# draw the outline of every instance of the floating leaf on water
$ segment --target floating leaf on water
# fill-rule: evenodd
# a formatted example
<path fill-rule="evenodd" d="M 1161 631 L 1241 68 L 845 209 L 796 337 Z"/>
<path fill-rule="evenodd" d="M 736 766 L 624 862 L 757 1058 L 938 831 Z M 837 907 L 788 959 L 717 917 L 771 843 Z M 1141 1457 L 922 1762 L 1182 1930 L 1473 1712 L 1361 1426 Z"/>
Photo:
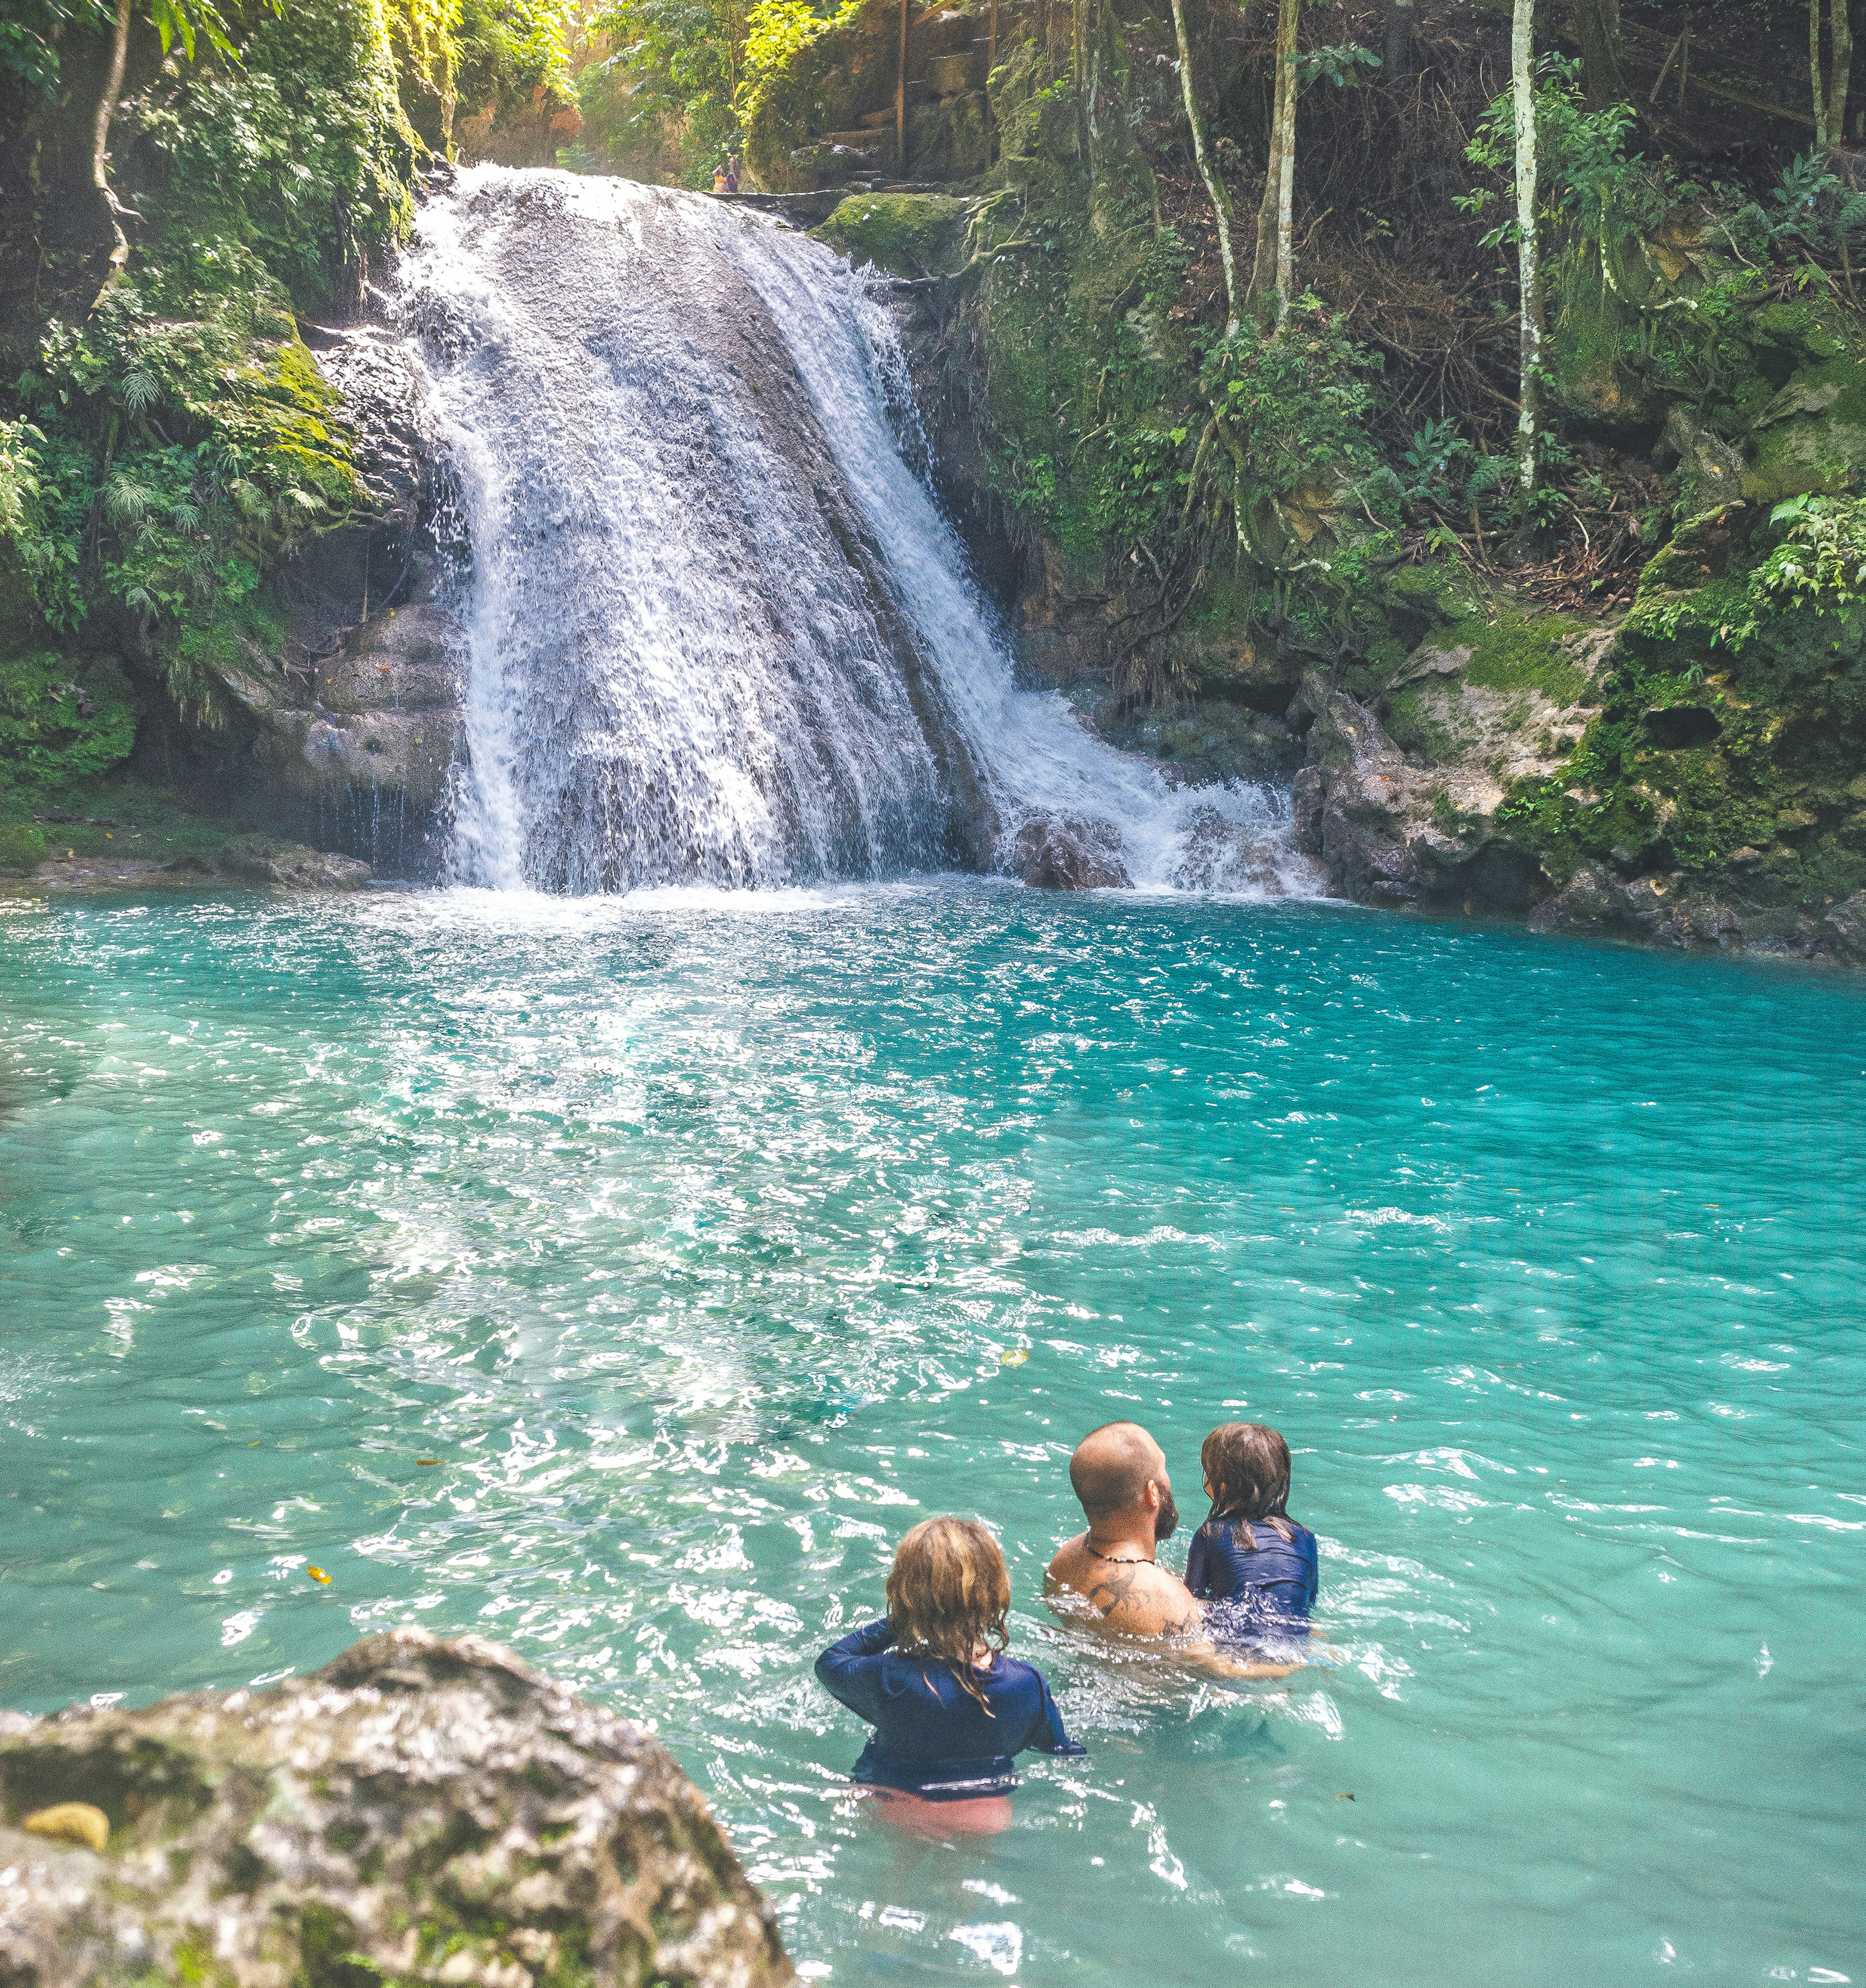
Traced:
<path fill-rule="evenodd" d="M 20 1825 L 24 1831 L 43 1838 L 85 1845 L 100 1853 L 106 1848 L 110 1831 L 109 1819 L 103 1811 L 90 1804 L 67 1801 L 25 1815 Z"/>
<path fill-rule="evenodd" d="M 1001 1364 L 1008 1367 L 1017 1366 L 1025 1363 L 1030 1357 L 1028 1348 L 1019 1348 L 1007 1349 L 1001 1356 Z"/>
<path fill-rule="evenodd" d="M 418 1467 L 439 1467 L 442 1459 L 420 1458 L 416 1459 Z"/>
<path fill-rule="evenodd" d="M 1353 1801 L 1356 1798 L 1352 1792 L 1337 1794 L 1335 1798 L 1338 1800 L 1344 1800 Z"/>
<path fill-rule="evenodd" d="M 306 1570 L 312 1579 L 321 1584 L 330 1584 L 331 1578 L 329 1574 L 320 1567 L 313 1565 L 308 1565 Z"/>

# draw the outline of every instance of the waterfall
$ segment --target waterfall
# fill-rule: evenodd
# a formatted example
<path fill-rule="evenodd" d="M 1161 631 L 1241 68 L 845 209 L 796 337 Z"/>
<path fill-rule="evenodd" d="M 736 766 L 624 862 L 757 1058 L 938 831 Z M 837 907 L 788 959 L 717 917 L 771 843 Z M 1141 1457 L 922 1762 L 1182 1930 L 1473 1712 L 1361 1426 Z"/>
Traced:
<path fill-rule="evenodd" d="M 693 881 L 749 888 L 1010 864 L 1020 828 L 1062 820 L 1090 826 L 1135 883 L 1306 892 L 1308 867 L 1289 846 L 1284 797 L 1254 786 L 1172 789 L 1153 767 L 1099 742 L 1056 694 L 1022 691 L 953 532 L 901 451 L 899 422 L 912 418 L 897 328 L 854 272 L 828 248 L 765 218 L 687 192 L 553 171 L 479 167 L 427 205 L 401 276 L 401 318 L 422 363 L 462 529 L 459 607 L 469 635 L 462 745 L 455 771 L 451 874 L 469 884 L 579 893 Z"/>

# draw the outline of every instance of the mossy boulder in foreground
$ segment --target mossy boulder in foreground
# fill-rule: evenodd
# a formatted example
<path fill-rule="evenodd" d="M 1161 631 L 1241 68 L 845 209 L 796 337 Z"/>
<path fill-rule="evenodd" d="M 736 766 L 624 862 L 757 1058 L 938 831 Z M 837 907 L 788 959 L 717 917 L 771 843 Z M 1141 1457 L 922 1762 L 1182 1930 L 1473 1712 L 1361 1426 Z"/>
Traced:
<path fill-rule="evenodd" d="M 476 1637 L 451 1641 L 405 1628 L 361 1642 L 321 1671 L 273 1690 L 178 1696 L 141 1712 L 83 1711 L 43 1720 L 0 1713 L 0 1979 L 13 1988 L 146 1988 L 177 1981 L 218 1988 L 365 1988 L 365 1984 L 476 1983 L 484 1988 L 777 1987 L 795 1981 L 774 1922 L 697 1793 L 655 1740 Z M 21 1829 L 27 1816 L 73 1802 L 101 1810 L 110 1829 L 103 1853 Z"/>

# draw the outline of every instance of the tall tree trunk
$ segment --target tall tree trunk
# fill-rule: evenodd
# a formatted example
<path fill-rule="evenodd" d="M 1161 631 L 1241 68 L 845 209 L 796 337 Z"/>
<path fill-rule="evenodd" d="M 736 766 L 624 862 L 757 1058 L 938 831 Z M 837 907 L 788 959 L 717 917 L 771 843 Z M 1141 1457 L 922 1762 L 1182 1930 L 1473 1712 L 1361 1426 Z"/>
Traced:
<path fill-rule="evenodd" d="M 1837 147 L 1845 141 L 1845 118 L 1852 61 L 1852 44 L 1848 0 L 1830 0 L 1830 49 L 1831 67 L 1827 124 L 1830 143 Z"/>
<path fill-rule="evenodd" d="M 1619 0 L 1569 0 L 1568 15 L 1570 34 L 1582 52 L 1586 102 L 1590 110 L 1598 111 L 1627 100 L 1627 93 L 1622 62 Z"/>
<path fill-rule="evenodd" d="M 911 0 L 900 0 L 897 78 L 896 98 L 897 150 L 897 170 L 904 180 L 908 163 L 906 135 L 906 90 L 911 19 Z"/>
<path fill-rule="evenodd" d="M 1389 88 L 1396 90 L 1410 78 L 1415 9 L 1414 0 L 1387 0 L 1383 57 L 1383 78 Z"/>
<path fill-rule="evenodd" d="M 103 201 L 114 240 L 104 288 L 113 282 L 127 262 L 128 245 L 120 221 L 123 211 L 110 187 L 107 171 L 109 129 L 124 83 L 132 0 L 117 0 L 110 61 L 95 113 L 93 153 L 93 179 Z"/>
<path fill-rule="evenodd" d="M 1829 148 L 1830 140 L 1827 120 L 1827 100 L 1821 63 L 1820 0 L 1809 0 L 1809 53 L 1817 149 L 1824 150 Z"/>
<path fill-rule="evenodd" d="M 1536 198 L 1538 170 L 1535 94 L 1534 0 L 1514 0 L 1512 50 L 1515 191 L 1519 238 L 1520 395 L 1518 434 L 1520 486 L 1525 496 L 1534 489 L 1536 479 L 1536 407 L 1542 343 L 1540 280 L 1537 248 Z"/>
<path fill-rule="evenodd" d="M 1279 323 L 1286 317 L 1293 295 L 1293 191 L 1295 166 L 1295 125 L 1298 81 L 1292 60 L 1287 69 L 1282 144 L 1278 153 L 1278 195 L 1276 270 L 1277 316 Z"/>
<path fill-rule="evenodd" d="M 1214 210 L 1217 230 L 1221 264 L 1228 303 L 1228 329 L 1235 329 L 1238 313 L 1236 275 L 1231 232 L 1231 210 L 1228 194 L 1208 160 L 1197 100 L 1190 45 L 1182 0 L 1172 0 L 1172 11 L 1176 33 L 1182 93 L 1192 136 L 1195 158 Z"/>
<path fill-rule="evenodd" d="M 1271 143 L 1264 194 L 1260 206 L 1249 296 L 1251 306 L 1263 313 L 1274 293 L 1282 298 L 1276 315 L 1284 315 L 1292 263 L 1292 221 L 1295 157 L 1294 130 L 1298 82 L 1296 70 L 1300 0 L 1279 0 L 1276 48 L 1276 69 Z"/>
<path fill-rule="evenodd" d="M 990 95 L 990 78 L 996 66 L 996 52 L 998 25 L 998 0 L 991 0 L 987 42 L 987 73 L 984 95 L 984 113 L 987 146 L 987 165 L 991 162 L 995 154 L 995 120 Z"/>

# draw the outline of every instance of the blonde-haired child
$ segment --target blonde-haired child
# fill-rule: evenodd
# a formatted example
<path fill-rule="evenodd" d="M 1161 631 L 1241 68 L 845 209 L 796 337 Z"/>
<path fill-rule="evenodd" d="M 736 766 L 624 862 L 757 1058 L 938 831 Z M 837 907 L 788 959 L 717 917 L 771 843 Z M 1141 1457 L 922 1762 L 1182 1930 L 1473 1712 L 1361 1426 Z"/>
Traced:
<path fill-rule="evenodd" d="M 916 1828 L 984 1834 L 1002 1828 L 1009 1820 L 1008 1791 L 1017 1785 L 1014 1756 L 1024 1750 L 1077 1756 L 1087 1750 L 1068 1736 L 1044 1678 L 1035 1668 L 1007 1655 L 1011 1584 L 997 1541 L 982 1524 L 953 1517 L 933 1517 L 913 1527 L 899 1545 L 886 1587 L 889 1614 L 838 1641 L 818 1658 L 815 1673 L 826 1689 L 875 1729 L 853 1771 L 853 1780 L 887 1798 L 898 1819 Z"/>

